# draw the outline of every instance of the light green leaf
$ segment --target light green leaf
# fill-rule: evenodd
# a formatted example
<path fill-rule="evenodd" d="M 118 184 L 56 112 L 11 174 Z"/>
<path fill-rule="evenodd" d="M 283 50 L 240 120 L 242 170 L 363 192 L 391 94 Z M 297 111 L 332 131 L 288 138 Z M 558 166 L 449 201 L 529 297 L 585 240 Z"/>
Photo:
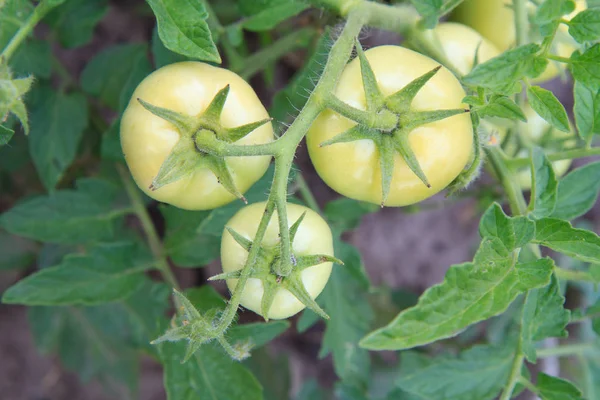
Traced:
<path fill-rule="evenodd" d="M 88 112 L 87 101 L 81 93 L 71 93 L 67 94 L 55 91 L 49 86 L 45 85 L 36 87 L 33 92 L 31 112 L 31 131 L 29 145 L 30 153 L 39 175 L 47 190 L 52 191 L 75 158 L 78 147 L 88 123 Z"/>
<path fill-rule="evenodd" d="M 536 235 L 533 242 L 541 245 L 574 258 L 585 262 L 600 263 L 600 237 L 593 232 L 586 230 L 573 228 L 569 222 L 553 218 L 544 218 L 536 221 Z"/>
<path fill-rule="evenodd" d="M 405 391 L 413 394 L 424 400 L 479 400 L 494 399 L 502 389 L 508 378 L 514 356 L 512 346 L 497 346 L 478 345 L 461 353 L 456 357 L 444 355 L 431 359 L 426 363 L 403 373 L 396 381 L 397 386 Z M 409 357 L 414 352 L 407 352 L 401 354 L 401 363 L 404 363 L 405 357 Z"/>
<path fill-rule="evenodd" d="M 544 373 L 539 373 L 537 381 L 537 385 L 540 397 L 544 400 L 583 400 L 583 396 L 581 392 L 574 384 L 567 380 L 560 378 L 548 375 Z"/>
<path fill-rule="evenodd" d="M 155 68 L 157 69 L 170 64 L 190 60 L 184 56 L 177 53 L 173 52 L 165 47 L 158 35 L 158 29 L 156 26 L 153 32 L 151 42 L 151 47 L 153 58 Z"/>
<path fill-rule="evenodd" d="M 590 87 L 597 87 L 600 83 L 600 44 L 595 44 L 582 53 L 576 51 L 571 55 L 570 60 L 569 67 L 574 79 Z"/>
<path fill-rule="evenodd" d="M 536 351 L 534 343 L 552 337 L 567 337 L 568 335 L 565 329 L 570 319 L 570 311 L 564 308 L 565 299 L 560 290 L 557 279 L 553 276 L 549 285 L 544 288 L 535 289 L 529 292 L 524 306 L 521 323 L 522 325 L 521 334 L 523 351 L 529 361 L 535 363 L 537 359 Z"/>
<path fill-rule="evenodd" d="M 577 80 L 574 85 L 574 115 L 579 136 L 588 143 L 591 143 L 594 134 L 600 133 L 600 82 L 593 86 L 588 86 Z"/>
<path fill-rule="evenodd" d="M 495 117 L 511 119 L 511 120 L 518 119 L 526 123 L 526 118 L 523 112 L 517 104 L 513 100 L 506 96 L 494 96 L 488 103 L 482 107 L 476 107 L 477 114 L 481 117 Z"/>
<path fill-rule="evenodd" d="M 551 215 L 555 208 L 557 200 L 557 190 L 558 184 L 552 164 L 545 155 L 541 148 L 536 146 L 532 149 L 531 156 L 531 162 L 532 190 L 530 203 L 531 215 L 535 218 L 543 218 Z"/>
<path fill-rule="evenodd" d="M 532 109 L 551 125 L 564 132 L 570 132 L 570 128 L 567 114 L 564 107 L 551 91 L 537 86 L 532 86 L 527 88 L 527 96 Z"/>
<path fill-rule="evenodd" d="M 46 16 L 45 21 L 52 27 L 63 47 L 70 48 L 78 47 L 86 44 L 91 41 L 96 25 L 101 21 L 108 11 L 108 0 L 70 0 L 63 5 L 53 10 Z"/>
<path fill-rule="evenodd" d="M 7 0 L 2 8 L 0 15 L 0 49 L 4 49 L 10 40 L 31 14 L 34 8 L 32 3 L 30 1 L 16 0 Z"/>
<path fill-rule="evenodd" d="M 242 24 L 245 29 L 252 31 L 264 31 L 273 29 L 280 23 L 298 14 L 308 8 L 309 5 L 302 2 L 290 1 L 288 2 L 283 2 L 264 9 L 248 18 L 243 20 Z"/>
<path fill-rule="evenodd" d="M 552 217 L 560 219 L 571 220 L 583 215 L 591 209 L 595 203 L 600 189 L 600 179 L 597 178 L 600 176 L 600 162 L 594 162 L 579 168 L 573 171 L 560 180 L 558 187 L 557 203 L 554 211 Z"/>
<path fill-rule="evenodd" d="M 221 58 L 212 37 L 211 32 L 206 21 L 208 14 L 201 2 L 190 2 L 187 0 L 147 0 L 153 11 L 157 20 L 159 37 L 168 49 L 182 55 L 195 59 L 212 62 L 221 63 Z"/>
<path fill-rule="evenodd" d="M 569 33 L 574 39 L 580 43 L 583 43 L 587 41 L 594 41 L 600 39 L 600 9 L 594 8 L 590 8 L 579 13 L 569 21 Z"/>
<path fill-rule="evenodd" d="M 535 230 L 534 222 L 525 217 L 508 217 L 498 203 L 493 203 L 488 209 L 481 218 L 479 228 L 480 236 L 485 237 L 499 238 L 504 244 L 507 250 L 510 251 L 522 247 L 534 238 Z"/>
<path fill-rule="evenodd" d="M 544 0 L 537 9 L 534 19 L 535 22 L 540 25 L 559 19 L 560 17 L 573 11 L 574 7 L 574 4 L 572 0 Z"/>
<path fill-rule="evenodd" d="M 124 299 L 139 289 L 143 282 L 143 272 L 153 267 L 153 260 L 145 250 L 128 243 L 114 243 L 96 246 L 84 255 L 75 255 L 67 256 L 59 265 L 46 268 L 21 280 L 4 292 L 2 302 L 10 304 L 41 305 L 95 305 Z"/>
<path fill-rule="evenodd" d="M 14 135 L 14 131 L 5 127 L 1 125 L 0 126 L 0 146 L 3 146 L 9 143 L 13 136 Z"/>

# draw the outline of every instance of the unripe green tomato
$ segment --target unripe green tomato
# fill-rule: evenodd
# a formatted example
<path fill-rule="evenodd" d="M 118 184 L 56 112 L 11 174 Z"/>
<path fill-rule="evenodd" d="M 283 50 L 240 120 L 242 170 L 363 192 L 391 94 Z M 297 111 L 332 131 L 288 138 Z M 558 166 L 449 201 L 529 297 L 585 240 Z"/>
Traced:
<path fill-rule="evenodd" d="M 268 118 L 268 113 L 251 87 L 239 76 L 231 71 L 199 62 L 180 62 L 158 69 L 143 80 L 136 89 L 123 115 L 121 123 L 121 143 L 127 164 L 138 186 L 149 196 L 159 201 L 171 204 L 184 209 L 201 210 L 216 208 L 233 201 L 235 197 L 220 184 L 212 171 L 207 168 L 199 168 L 186 177 L 156 190 L 149 189 L 161 166 L 179 139 L 180 133 L 175 126 L 145 109 L 137 99 L 141 99 L 153 105 L 191 116 L 197 116 L 205 110 L 217 93 L 226 86 L 230 84 L 230 91 L 223 109 L 220 122 L 226 128 L 236 127 Z M 243 193 L 264 175 L 270 162 L 270 156 L 251 157 L 227 157 L 226 161 L 237 188 Z M 236 142 L 241 145 L 258 144 L 272 141 L 274 137 L 271 124 L 265 124 Z"/>
<path fill-rule="evenodd" d="M 294 256 L 310 255 L 315 254 L 334 255 L 332 233 L 326 221 L 319 215 L 306 207 L 294 204 L 287 204 L 288 227 L 290 226 L 306 212 L 305 216 L 299 227 L 292 245 L 292 252 Z M 233 216 L 226 225 L 246 238 L 253 241 L 261 219 L 264 214 L 266 203 L 262 202 L 244 207 Z M 247 261 L 248 251 L 235 241 L 231 234 L 227 230 L 223 233 L 221 247 L 221 259 L 223 271 L 230 272 L 242 269 Z M 330 276 L 332 268 L 332 262 L 325 262 L 308 268 L 301 272 L 302 281 L 310 296 L 314 299 L 322 292 Z M 294 315 L 306 307 L 294 295 L 285 289 L 279 288 L 275 296 L 267 318 L 274 319 L 283 319 Z M 261 315 L 261 302 L 264 291 L 261 279 L 249 278 L 245 286 L 240 301 L 240 305 Z M 280 241 L 278 216 L 276 211 L 268 225 L 262 244 L 267 247 L 278 246 Z M 233 292 L 237 284 L 237 279 L 228 279 L 227 283 L 229 290 Z"/>
<path fill-rule="evenodd" d="M 424 173 L 432 186 L 428 188 L 410 169 L 401 155 L 395 153 L 392 182 L 385 206 L 405 206 L 419 202 L 441 191 L 459 175 L 471 157 L 473 141 L 472 127 L 469 115 L 464 113 L 418 127 L 409 133 L 409 143 Z M 320 177 L 333 189 L 347 197 L 376 204 L 382 204 L 382 182 L 379 150 L 371 140 L 363 140 L 320 147 L 320 144 L 351 128 L 356 123 L 330 110 L 324 110 L 313 123 L 307 135 L 307 145 L 311 159 Z M 377 79 L 378 86 L 384 96 L 388 96 L 403 88 L 410 82 L 440 65 L 430 58 L 400 46 L 380 46 L 367 50 L 365 54 Z M 466 95 L 458 80 L 446 68 L 441 68 L 437 73 L 417 94 L 412 103 L 411 109 L 415 111 L 467 108 L 461 101 Z M 366 109 L 365 97 L 359 60 L 354 58 L 345 68 L 336 87 L 335 96 L 357 109 Z"/>
<path fill-rule="evenodd" d="M 453 20 L 460 22 L 473 28 L 494 44 L 500 51 L 504 51 L 515 46 L 516 39 L 514 15 L 511 0 L 466 0 L 454 10 L 452 16 Z M 568 35 L 568 27 L 560 23 L 551 53 L 568 58 L 577 47 L 577 43 Z M 558 76 L 564 69 L 566 64 L 550 60 L 547 69 L 540 75 L 531 81 L 535 82 L 542 82 Z M 585 0 L 575 0 L 576 8 L 571 14 L 564 16 L 565 20 L 569 20 L 586 7 Z M 532 35 L 537 32 L 533 31 Z"/>

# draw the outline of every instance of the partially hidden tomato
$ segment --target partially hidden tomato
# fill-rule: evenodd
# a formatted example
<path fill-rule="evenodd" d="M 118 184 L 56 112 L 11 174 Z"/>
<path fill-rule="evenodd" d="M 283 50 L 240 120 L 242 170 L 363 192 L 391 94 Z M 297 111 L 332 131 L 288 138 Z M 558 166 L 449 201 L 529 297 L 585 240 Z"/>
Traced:
<path fill-rule="evenodd" d="M 473 28 L 494 44 L 501 52 L 515 46 L 516 39 L 514 15 L 511 0 L 466 0 L 454 10 L 452 15 L 453 19 Z M 568 58 L 577 47 L 577 43 L 568 35 L 568 27 L 564 24 L 560 24 L 552 46 L 551 53 Z M 550 60 L 547 69 L 540 75 L 531 81 L 535 82 L 542 82 L 558 76 L 564 69 L 566 64 Z M 576 8 L 572 13 L 562 18 L 569 20 L 586 8 L 585 0 L 575 0 Z M 534 41 L 539 41 L 538 27 L 532 25 L 529 38 Z M 534 9 L 531 3 L 528 8 L 530 12 Z"/>
<path fill-rule="evenodd" d="M 409 167 L 404 157 L 397 153 L 393 155 L 393 168 L 387 201 L 383 202 L 382 177 L 380 164 L 381 158 L 379 149 L 372 140 L 361 140 L 320 147 L 322 143 L 353 127 L 356 123 L 330 110 L 324 110 L 315 121 L 307 134 L 307 145 L 311 159 L 320 177 L 332 188 L 346 197 L 388 206 L 403 206 L 413 204 L 436 194 L 453 181 L 464 168 L 472 155 L 473 133 L 469 115 L 464 113 L 416 127 L 408 135 L 408 142 L 413 153 L 429 183 L 429 188 Z M 384 96 L 389 96 L 397 92 L 411 82 L 439 66 L 434 60 L 408 49 L 398 46 L 380 46 L 368 50 L 364 53 L 375 75 L 379 89 Z M 462 102 L 465 93 L 458 80 L 443 66 L 416 94 L 410 106 L 410 111 L 426 111 L 467 108 Z M 354 59 L 345 67 L 334 94 L 344 102 L 358 109 L 366 109 L 366 104 L 359 59 Z"/>
<path fill-rule="evenodd" d="M 220 124 L 225 128 L 234 128 L 268 118 L 268 113 L 251 87 L 240 77 L 231 71 L 199 62 L 182 62 L 163 67 L 145 78 L 136 89 L 123 115 L 121 123 L 121 143 L 127 164 L 137 184 L 146 194 L 155 199 L 184 209 L 199 210 L 216 208 L 234 200 L 235 196 L 222 185 L 216 175 L 210 169 L 200 165 L 189 174 L 174 182 L 154 190 L 150 187 L 160 168 L 182 136 L 176 126 L 147 110 L 138 100 L 191 117 L 199 116 L 209 105 L 217 93 L 229 84 L 229 92 L 220 116 Z M 270 156 L 228 157 L 225 161 L 234 184 L 242 194 L 265 173 L 270 162 Z M 271 123 L 259 127 L 235 143 L 242 145 L 265 143 L 274 139 Z M 204 155 L 198 151 L 198 160 Z"/>
<path fill-rule="evenodd" d="M 285 288 L 288 280 L 292 280 L 295 276 L 279 277 L 274 274 L 273 266 L 279 259 L 279 247 L 280 241 L 278 216 L 276 211 L 268 225 L 261 247 L 258 260 L 253 269 L 253 275 L 247 282 L 242 293 L 240 305 L 267 318 L 283 319 L 294 315 L 306 307 L 297 297 Z M 292 256 L 300 265 L 304 256 L 319 255 L 333 256 L 333 242 L 331 230 L 325 220 L 315 212 L 303 206 L 292 204 L 287 204 L 288 226 L 292 226 L 305 213 L 292 242 Z M 237 212 L 226 225 L 227 229 L 223 232 L 221 247 L 221 259 L 223 271 L 229 273 L 241 270 L 245 265 L 249 250 L 233 237 L 233 232 L 250 241 L 254 240 L 260 221 L 264 214 L 266 202 L 250 204 Z M 311 299 L 315 299 L 323 290 L 330 276 L 332 268 L 332 262 L 323 262 L 308 267 L 297 273 L 298 281 L 295 286 L 301 282 Z M 275 286 L 275 293 L 267 315 L 262 314 L 262 302 L 266 284 Z M 231 292 L 235 290 L 238 279 L 228 279 L 227 284 Z"/>

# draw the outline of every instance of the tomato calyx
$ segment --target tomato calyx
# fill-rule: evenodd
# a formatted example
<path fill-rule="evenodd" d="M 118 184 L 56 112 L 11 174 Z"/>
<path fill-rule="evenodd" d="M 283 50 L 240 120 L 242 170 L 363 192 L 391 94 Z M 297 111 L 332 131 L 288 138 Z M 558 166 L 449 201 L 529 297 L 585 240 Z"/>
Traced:
<path fill-rule="evenodd" d="M 221 185 L 232 194 L 246 203 L 246 199 L 237 188 L 224 156 L 227 146 L 241 139 L 259 127 L 271 121 L 270 118 L 232 128 L 226 128 L 221 124 L 220 119 L 231 86 L 227 85 L 218 92 L 204 111 L 198 115 L 194 116 L 186 115 L 150 104 L 139 98 L 137 99 L 146 110 L 174 125 L 179 132 L 180 136 L 179 140 L 161 166 L 157 175 L 148 188 L 153 191 L 192 174 L 199 169 L 210 169 Z"/>
<path fill-rule="evenodd" d="M 334 111 L 356 122 L 354 126 L 327 141 L 321 143 L 320 147 L 360 140 L 372 140 L 379 150 L 382 181 L 382 197 L 381 206 L 384 206 L 390 191 L 392 178 L 394 170 L 394 159 L 396 154 L 400 155 L 411 170 L 427 187 L 432 187 L 422 169 L 409 141 L 410 133 L 415 129 L 421 126 L 467 112 L 467 108 L 426 111 L 417 111 L 412 109 L 412 103 L 417 94 L 441 68 L 441 65 L 417 78 L 398 91 L 388 96 L 384 96 L 380 90 L 373 70 L 358 40 L 355 45 L 361 68 L 361 73 L 366 103 L 366 111 L 354 108 L 344 103 L 333 95 L 327 99 L 326 105 Z"/>
<path fill-rule="evenodd" d="M 8 66 L 3 64 L 0 59 L 0 123 L 5 122 L 11 112 L 22 124 L 25 134 L 29 134 L 29 126 L 27 112 L 23 97 L 29 90 L 33 82 L 33 77 L 13 79 L 13 75 Z"/>
<path fill-rule="evenodd" d="M 305 286 L 302 279 L 302 272 L 306 269 L 327 262 L 331 262 L 343 265 L 342 261 L 332 256 L 323 254 L 309 255 L 291 255 L 292 272 L 285 276 L 278 274 L 282 261 L 280 243 L 272 246 L 261 245 L 259 250 L 257 259 L 251 271 L 250 278 L 258 279 L 262 281 L 264 291 L 261 302 L 261 314 L 265 320 L 269 320 L 268 315 L 278 290 L 285 289 L 291 293 L 308 308 L 326 320 L 330 318 L 310 295 Z M 239 245 L 249 252 L 254 243 L 230 227 L 226 227 L 227 231 Z M 220 280 L 239 279 L 242 273 L 242 269 L 213 276 L 209 280 Z M 292 244 L 306 213 L 303 213 L 289 229 L 290 237 L 290 244 Z"/>

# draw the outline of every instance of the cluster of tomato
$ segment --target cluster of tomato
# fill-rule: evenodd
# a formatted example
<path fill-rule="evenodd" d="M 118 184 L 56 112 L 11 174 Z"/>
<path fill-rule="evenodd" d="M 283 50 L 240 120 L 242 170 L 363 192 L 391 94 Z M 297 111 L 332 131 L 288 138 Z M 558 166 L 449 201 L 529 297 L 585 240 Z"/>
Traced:
<path fill-rule="evenodd" d="M 234 200 L 237 196 L 220 181 L 224 178 L 214 171 L 225 168 L 231 184 L 244 194 L 266 171 L 271 161 L 271 156 L 226 157 L 223 164 L 209 164 L 210 155 L 194 147 L 197 159 L 182 156 L 181 164 L 191 164 L 190 171 L 158 189 L 152 183 L 167 158 L 183 146 L 181 126 L 185 126 L 185 117 L 180 126 L 151 112 L 146 104 L 193 119 L 202 115 L 226 86 L 226 100 L 221 106 L 219 121 L 224 131 L 267 119 L 269 115 L 253 90 L 242 78 L 230 71 L 198 62 L 182 62 L 161 68 L 146 78 L 139 86 L 122 118 L 121 141 L 127 163 L 138 186 L 151 197 L 184 209 L 201 210 L 219 207 Z M 473 131 L 469 114 L 460 114 L 416 127 L 407 137 L 413 155 L 393 151 L 393 169 L 385 206 L 403 206 L 419 202 L 441 191 L 460 174 L 473 157 Z M 327 146 L 321 145 L 355 126 L 355 122 L 331 110 L 324 110 L 312 124 L 306 137 L 310 157 L 319 175 L 332 188 L 344 196 L 382 205 L 382 152 L 374 140 L 343 141 Z M 502 19 L 501 13 L 513 13 L 499 0 L 474 1 L 469 1 L 457 11 L 458 18 L 475 29 L 453 22 L 440 24 L 432 31 L 455 71 L 464 75 L 471 70 L 475 61 L 485 62 L 514 44 L 513 28 L 504 22 L 512 20 L 512 15 Z M 364 52 L 382 95 L 391 96 L 419 77 L 435 69 L 439 64 L 430 58 L 401 46 L 379 46 Z M 304 207 L 288 204 L 289 227 L 304 214 L 304 218 L 293 238 L 292 251 L 295 256 L 319 253 L 333 255 L 332 234 L 326 222 L 315 212 Z M 464 91 L 459 81 L 449 70 L 442 68 L 416 93 L 410 105 L 412 111 L 427 111 L 463 108 Z M 356 109 L 367 109 L 360 62 L 356 58 L 345 66 L 334 95 Z M 265 203 L 243 207 L 226 226 L 249 241 L 253 240 L 264 211 Z M 225 273 L 242 269 L 248 256 L 247 249 L 226 229 L 222 241 L 222 263 Z M 331 262 L 324 262 L 302 270 L 302 280 L 310 297 L 314 299 L 323 289 L 331 271 Z M 306 306 L 286 290 L 279 292 L 266 318 L 287 318 Z M 260 279 L 250 279 L 243 292 L 241 305 L 260 313 L 264 287 Z M 270 121 L 235 141 L 235 145 L 252 145 L 268 143 L 275 139 Z M 530 142 L 536 142 L 553 130 L 527 107 L 528 124 L 523 126 Z M 261 246 L 274 249 L 279 244 L 279 224 L 272 217 Z M 406 162 L 407 156 L 414 156 L 427 180 L 427 185 Z M 551 63 L 541 79 L 547 79 L 560 73 L 559 67 Z M 569 51 L 568 43 L 559 42 L 558 55 Z M 530 178 L 526 170 L 521 176 L 522 186 L 528 186 Z M 568 162 L 556 165 L 558 175 L 568 168 Z M 502 136 L 506 130 L 501 124 L 491 128 Z M 228 287 L 235 289 L 236 279 L 228 279 Z M 202 127 L 218 137 L 220 131 Z M 377 133 L 390 136 L 390 131 Z M 528 150 L 519 148 L 514 153 Z"/>

